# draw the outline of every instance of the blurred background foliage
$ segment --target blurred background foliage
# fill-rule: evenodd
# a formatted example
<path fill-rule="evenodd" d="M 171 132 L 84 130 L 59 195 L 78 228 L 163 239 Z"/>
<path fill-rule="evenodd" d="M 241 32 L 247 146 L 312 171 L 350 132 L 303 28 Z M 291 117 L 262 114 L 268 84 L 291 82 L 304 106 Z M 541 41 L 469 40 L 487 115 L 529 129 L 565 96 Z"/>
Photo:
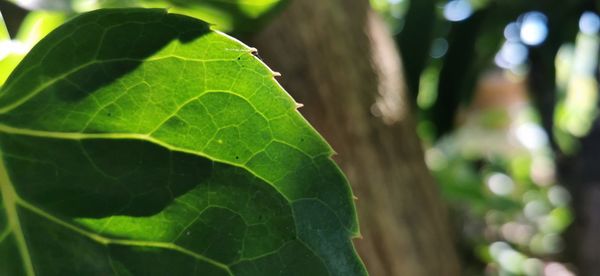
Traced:
<path fill-rule="evenodd" d="M 569 227 L 578 217 L 572 196 L 582 192 L 575 182 L 583 177 L 574 174 L 587 173 L 578 169 L 575 173 L 567 164 L 587 149 L 581 142 L 595 126 L 598 110 L 598 60 L 600 19 L 595 1 L 575 0 L 548 1 L 468 0 L 371 0 L 372 6 L 383 14 L 393 32 L 402 55 L 407 84 L 418 118 L 418 132 L 426 147 L 426 160 L 451 208 L 468 275 L 570 275 L 579 272 L 583 275 L 593 275 L 577 269 L 577 239 L 571 237 Z"/>
<path fill-rule="evenodd" d="M 257 25 L 263 24 L 269 17 L 269 15 L 276 13 L 283 5 L 285 1 L 281 0 L 9 0 L 22 8 L 29 10 L 36 10 L 59 11 L 74 13 L 79 13 L 96 9 L 103 8 L 141 7 L 150 8 L 166 8 L 173 12 L 187 15 L 198 18 L 213 24 L 220 30 L 228 32 L 241 33 L 251 32 L 256 29 Z"/>
<path fill-rule="evenodd" d="M 371 0 L 372 6 L 383 15 L 394 35 L 403 59 L 406 83 L 418 122 L 418 132 L 426 150 L 426 161 L 450 207 L 467 275 L 572 275 L 578 272 L 577 233 L 569 230 L 579 220 L 577 202 L 578 194 L 586 192 L 577 184 L 585 170 L 573 170 L 573 162 L 581 160 L 595 165 L 600 157 L 593 154 L 584 155 L 590 143 L 600 144 L 587 138 L 598 128 L 598 64 L 600 19 L 596 2 L 587 0 L 538 0 L 522 1 L 498 0 Z M 215 24 L 215 28 L 242 36 L 257 29 L 285 5 L 283 0 L 13 0 L 0 2 L 6 21 L 0 16 L 0 86 L 21 59 L 42 37 L 76 13 L 106 7 L 161 7 L 193 16 Z"/>

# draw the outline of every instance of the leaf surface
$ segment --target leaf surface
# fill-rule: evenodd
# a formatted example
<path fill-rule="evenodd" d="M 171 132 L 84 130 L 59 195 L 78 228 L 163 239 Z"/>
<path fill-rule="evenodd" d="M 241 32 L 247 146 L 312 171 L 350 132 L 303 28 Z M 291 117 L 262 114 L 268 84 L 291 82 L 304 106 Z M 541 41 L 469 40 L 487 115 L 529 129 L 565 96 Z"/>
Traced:
<path fill-rule="evenodd" d="M 0 275 L 366 275 L 350 240 L 359 234 L 348 182 L 330 157 L 333 151 L 296 110 L 296 104 L 273 78 L 274 73 L 252 54 L 254 50 L 226 35 L 210 30 L 207 24 L 194 18 L 148 9 L 97 10 L 80 16 L 58 28 L 36 45 L 12 73 L 0 92 Z"/>

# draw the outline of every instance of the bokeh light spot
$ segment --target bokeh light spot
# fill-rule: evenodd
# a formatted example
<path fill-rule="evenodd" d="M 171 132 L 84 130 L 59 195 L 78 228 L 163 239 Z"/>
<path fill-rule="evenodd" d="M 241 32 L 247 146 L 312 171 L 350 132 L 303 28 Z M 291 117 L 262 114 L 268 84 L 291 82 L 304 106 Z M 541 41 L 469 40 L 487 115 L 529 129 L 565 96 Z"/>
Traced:
<path fill-rule="evenodd" d="M 597 14 L 593 12 L 587 11 L 588 12 L 584 12 L 580 18 L 579 23 L 579 27 L 581 32 L 585 34 L 592 35 L 597 34 L 600 29 L 600 18 Z"/>
<path fill-rule="evenodd" d="M 526 13 L 520 17 L 520 23 L 521 27 L 520 32 L 520 37 L 523 42 L 524 43 L 531 46 L 535 46 L 540 44 L 544 42 L 548 34 L 547 17 L 543 14 L 536 11 Z"/>
<path fill-rule="evenodd" d="M 450 21 L 455 22 L 461 21 L 467 19 L 473 13 L 472 7 L 469 1 L 465 0 L 452 0 L 447 3 L 444 7 L 443 13 L 445 18 Z"/>

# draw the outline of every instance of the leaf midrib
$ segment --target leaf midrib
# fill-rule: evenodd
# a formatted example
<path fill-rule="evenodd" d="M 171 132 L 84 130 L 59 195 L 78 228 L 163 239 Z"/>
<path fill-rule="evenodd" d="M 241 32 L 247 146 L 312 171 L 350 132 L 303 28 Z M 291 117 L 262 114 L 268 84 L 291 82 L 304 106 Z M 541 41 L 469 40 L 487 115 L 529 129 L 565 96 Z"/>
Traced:
<path fill-rule="evenodd" d="M 2 203 L 6 211 L 8 223 L 8 227 L 15 237 L 26 274 L 32 276 L 35 274 L 31 258 L 20 223 L 19 216 L 17 210 L 17 205 L 18 197 L 10 180 L 4 163 L 4 159 L 0 151 L 0 192 L 2 195 Z"/>
<path fill-rule="evenodd" d="M 271 181 L 258 174 L 244 163 L 236 163 L 211 156 L 199 151 L 178 147 L 154 137 L 150 134 L 131 133 L 97 133 L 75 132 L 57 132 L 44 130 L 28 129 L 20 128 L 0 123 L 0 133 L 46 138 L 75 140 L 94 139 L 130 139 L 143 141 L 152 143 L 172 151 L 174 151 L 191 154 L 214 161 L 243 169 L 262 181 L 269 184 L 289 203 L 294 202 L 284 193 Z M 273 141 L 287 145 L 300 151 L 297 147 L 279 139 L 273 139 Z M 341 220 L 335 211 L 329 206 L 323 202 L 332 212 L 341 223 Z M 350 233 L 354 233 L 351 229 L 346 228 Z"/>
<path fill-rule="evenodd" d="M 130 133 L 98 133 L 76 132 L 57 132 L 44 130 L 28 129 L 15 127 L 1 123 L 0 124 L 0 133 L 3 133 L 15 135 L 22 135 L 35 137 L 74 140 L 97 139 L 131 139 L 149 142 L 167 149 L 171 151 L 175 151 L 194 155 L 212 160 L 213 162 L 217 162 L 241 168 L 247 171 L 257 178 L 269 184 L 290 203 L 292 200 L 270 181 L 259 175 L 242 163 L 237 163 L 207 155 L 202 152 L 194 150 L 178 147 L 156 138 L 150 134 Z M 284 144 L 297 149 L 298 148 L 284 141 L 273 139 L 273 141 Z"/>

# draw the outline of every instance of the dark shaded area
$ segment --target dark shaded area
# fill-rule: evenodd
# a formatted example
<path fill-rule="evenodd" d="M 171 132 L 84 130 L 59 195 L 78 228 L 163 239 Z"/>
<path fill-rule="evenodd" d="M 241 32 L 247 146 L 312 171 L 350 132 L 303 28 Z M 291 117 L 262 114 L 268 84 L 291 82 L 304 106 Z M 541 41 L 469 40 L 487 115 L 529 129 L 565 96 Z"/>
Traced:
<path fill-rule="evenodd" d="M 1 12 L 7 28 L 12 39 L 16 36 L 16 35 L 24 17 L 27 15 L 28 11 L 25 10 L 8 1 L 0 1 L 0 12 Z"/>
<path fill-rule="evenodd" d="M 20 265 L 22 261 L 20 254 L 15 254 L 18 250 L 16 242 L 12 234 L 7 236 L 0 246 L 0 256 L 4 256 L 0 260 L 0 275 L 25 275 L 24 267 Z"/>
<path fill-rule="evenodd" d="M 597 251 L 600 246 L 600 224 L 599 219 L 600 215 L 600 170 L 598 170 L 598 166 L 600 151 L 600 121 L 597 120 L 588 135 L 580 141 L 581 152 L 574 156 L 563 156 L 559 163 L 559 171 L 562 182 L 569 187 L 573 197 L 574 209 L 576 213 L 575 221 L 567 234 L 567 238 L 570 243 L 567 244 L 567 255 L 568 260 L 575 262 L 581 275 L 597 275 L 598 269 L 597 265 L 600 261 L 600 256 Z"/>
<path fill-rule="evenodd" d="M 572 1 L 568 4 L 554 2 L 548 7 L 542 6 L 543 10 L 548 16 L 548 36 L 544 44 L 537 47 L 530 48 L 530 67 L 531 73 L 529 77 L 529 83 L 532 99 L 540 114 L 543 127 L 546 131 L 550 140 L 550 144 L 555 150 L 559 151 L 553 134 L 554 122 L 554 113 L 557 102 L 556 95 L 556 70 L 554 61 L 560 46 L 567 42 L 574 42 L 578 31 L 579 31 L 578 25 L 579 15 L 583 12 L 593 7 L 593 1 Z"/>
<path fill-rule="evenodd" d="M 600 246 L 600 204 L 600 171 L 598 167 L 600 160 L 600 118 L 597 118 L 586 136 L 578 141 L 580 150 L 574 155 L 570 156 L 557 152 L 559 180 L 569 187 L 573 197 L 573 206 L 576 214 L 575 219 L 567 234 L 568 243 L 566 248 L 568 260 L 576 263 L 582 275 L 597 275 L 600 271 L 598 267 L 600 256 L 597 251 Z M 597 81 L 600 81 L 599 68 L 596 68 L 595 76 Z M 600 103 L 596 104 L 600 107 Z"/>
<path fill-rule="evenodd" d="M 243 261 L 233 265 L 231 270 L 237 275 L 296 275 L 300 276 L 305 275 L 327 275 L 330 273 L 323 267 L 325 266 L 314 265 L 314 262 L 321 262 L 306 246 L 301 243 L 296 241 L 288 242 L 280 251 L 280 254 L 271 254 L 257 260 L 253 260 Z M 296 254 L 300 254 L 309 257 L 305 259 L 294 258 Z"/>
<path fill-rule="evenodd" d="M 487 10 L 481 10 L 472 15 L 469 19 L 453 24 L 452 28 L 448 37 L 449 43 L 448 51 L 444 59 L 439 78 L 438 91 L 437 99 L 431 109 L 431 120 L 436 127 L 436 134 L 439 138 L 453 129 L 456 114 L 460 105 L 466 98 L 470 98 L 479 72 L 472 71 L 476 56 L 475 52 L 477 39 L 477 35 L 481 30 L 482 23 L 487 14 Z"/>
<path fill-rule="evenodd" d="M 422 72 L 426 66 L 429 59 L 430 43 L 433 37 L 436 20 L 432 20 L 436 17 L 435 10 L 435 0 L 422 0 L 418 1 L 410 1 L 409 8 L 404 18 L 405 23 L 400 33 L 396 37 L 400 49 L 409 95 L 416 101 L 419 88 L 420 77 Z"/>
<path fill-rule="evenodd" d="M 212 174 L 213 164 L 210 160 L 185 153 L 171 152 L 163 147 L 139 140 L 93 139 L 80 141 L 75 140 L 36 138 L 17 136 L 1 135 L 0 140 L 5 156 L 7 169 L 15 185 L 15 189 L 20 196 L 31 203 L 69 217 L 83 217 L 100 218 L 114 215 L 147 216 L 160 212 L 176 198 L 208 180 Z"/>

